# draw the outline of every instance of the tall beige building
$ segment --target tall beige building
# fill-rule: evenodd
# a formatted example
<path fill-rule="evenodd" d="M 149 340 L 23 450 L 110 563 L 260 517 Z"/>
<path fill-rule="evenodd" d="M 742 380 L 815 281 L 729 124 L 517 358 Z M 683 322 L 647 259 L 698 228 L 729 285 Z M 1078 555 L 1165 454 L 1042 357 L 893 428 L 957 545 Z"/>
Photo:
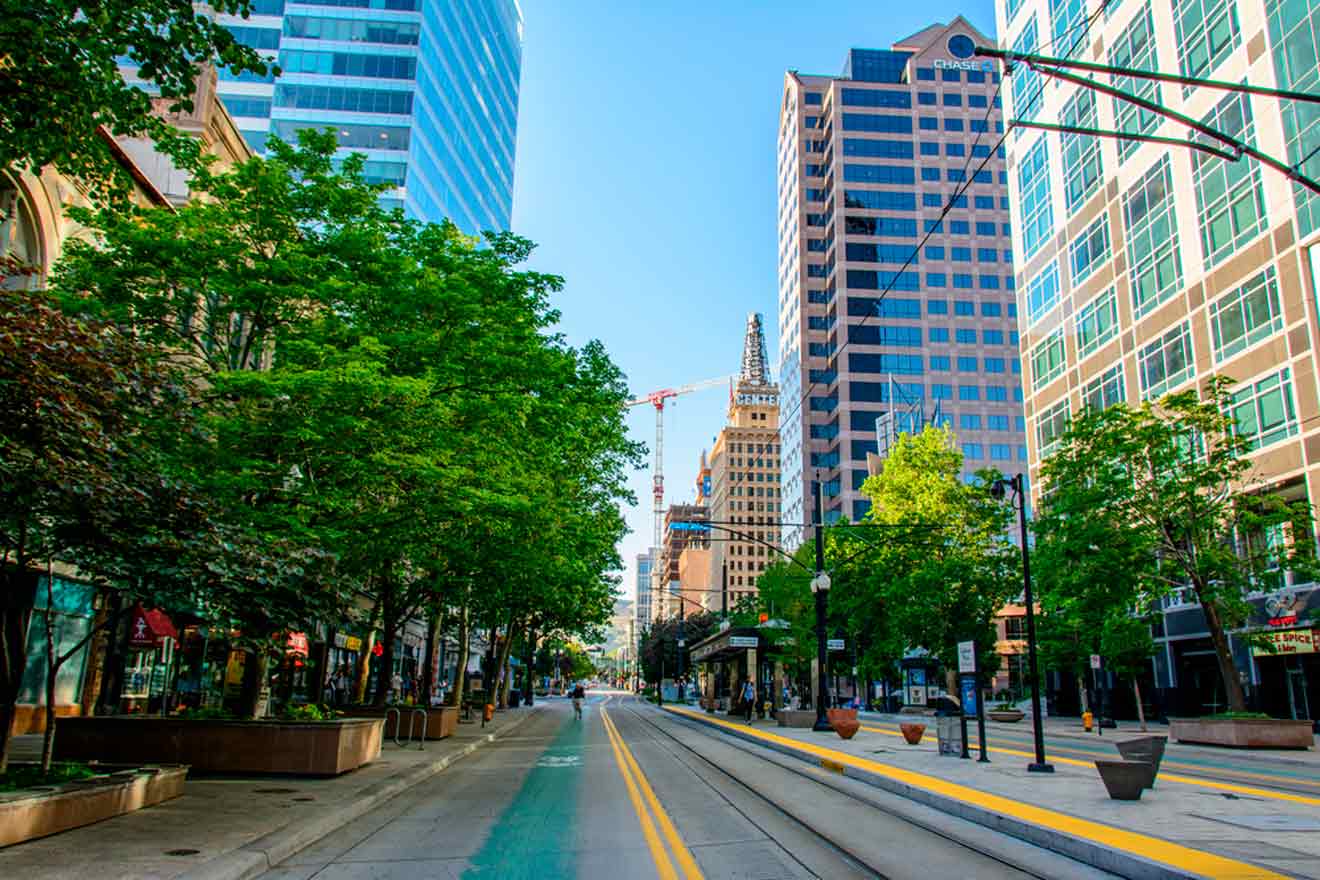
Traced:
<path fill-rule="evenodd" d="M 1084 408 L 1153 400 L 1175 391 L 1202 387 L 1213 373 L 1236 382 L 1230 413 L 1253 447 L 1254 473 L 1260 483 L 1295 499 L 1320 500 L 1320 395 L 1318 391 L 1316 247 L 1320 242 L 1320 196 L 1246 154 L 1235 161 L 1179 146 L 1015 126 L 1007 138 L 1016 285 L 1032 483 L 1072 417 Z M 1320 1 L 1311 0 L 1110 0 L 1102 9 L 1098 0 L 997 0 L 1002 49 L 1310 93 L 1320 92 Z M 1320 115 L 1314 103 L 1099 73 L 1094 80 L 1154 102 L 1256 147 L 1312 179 L 1320 179 Z M 1111 95 L 1018 64 L 1006 82 L 1008 119 L 1186 140 L 1189 127 Z M 1169 714 L 1201 714 L 1215 705 L 1213 658 L 1201 610 L 1187 590 L 1167 601 L 1151 672 Z M 1263 655 L 1235 637 L 1234 654 L 1243 681 L 1258 692 L 1261 708 L 1276 713 L 1320 712 L 1320 658 Z M 1277 590 L 1254 597 L 1251 630 L 1293 629 L 1320 605 L 1320 592 L 1288 575 Z"/>
<path fill-rule="evenodd" d="M 727 422 L 716 439 L 710 458 L 711 475 L 710 508 L 713 523 L 710 566 L 711 597 L 709 604 L 714 611 L 722 609 L 725 571 L 727 566 L 727 602 L 730 609 L 742 598 L 756 595 L 756 577 L 778 557 L 772 548 L 780 545 L 779 517 L 782 501 L 780 486 L 779 386 L 770 380 L 761 314 L 748 315 L 741 371 L 730 397 Z"/>
<path fill-rule="evenodd" d="M 709 508 L 703 504 L 672 504 L 667 510 L 664 521 L 662 546 L 658 566 L 651 583 L 658 584 L 651 598 L 652 620 L 661 620 L 679 616 L 681 606 L 685 616 L 701 610 L 706 587 L 705 578 L 708 566 L 702 564 L 710 546 L 710 533 L 704 524 L 709 518 Z M 689 582 L 684 586 L 684 575 Z"/>

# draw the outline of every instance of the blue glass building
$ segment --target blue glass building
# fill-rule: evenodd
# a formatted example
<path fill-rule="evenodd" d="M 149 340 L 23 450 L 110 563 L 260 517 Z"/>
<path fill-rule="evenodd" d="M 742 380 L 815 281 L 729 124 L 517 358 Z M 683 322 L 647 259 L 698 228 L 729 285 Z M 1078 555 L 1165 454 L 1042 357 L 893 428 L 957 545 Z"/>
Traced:
<path fill-rule="evenodd" d="M 220 96 L 251 145 L 261 151 L 270 133 L 292 141 L 299 129 L 333 127 L 345 154 L 364 152 L 368 179 L 393 186 L 384 199 L 421 221 L 451 219 L 468 234 L 510 225 L 523 19 L 516 0 L 255 0 L 248 20 L 224 15 L 220 19 L 240 40 L 280 65 L 279 78 L 220 73 Z"/>

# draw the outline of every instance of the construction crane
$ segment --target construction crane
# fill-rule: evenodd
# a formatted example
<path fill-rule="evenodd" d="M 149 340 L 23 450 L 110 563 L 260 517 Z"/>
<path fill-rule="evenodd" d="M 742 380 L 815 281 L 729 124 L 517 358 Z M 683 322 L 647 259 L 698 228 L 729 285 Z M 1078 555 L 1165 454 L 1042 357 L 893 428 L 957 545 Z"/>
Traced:
<path fill-rule="evenodd" d="M 674 388 L 661 389 L 628 401 L 624 406 L 631 407 L 649 403 L 656 408 L 656 435 L 653 470 L 653 548 L 654 558 L 652 564 L 653 580 L 658 579 L 657 574 L 662 535 L 664 487 L 663 466 L 663 416 L 666 400 L 715 386 L 733 382 L 736 376 L 726 376 L 688 384 Z"/>

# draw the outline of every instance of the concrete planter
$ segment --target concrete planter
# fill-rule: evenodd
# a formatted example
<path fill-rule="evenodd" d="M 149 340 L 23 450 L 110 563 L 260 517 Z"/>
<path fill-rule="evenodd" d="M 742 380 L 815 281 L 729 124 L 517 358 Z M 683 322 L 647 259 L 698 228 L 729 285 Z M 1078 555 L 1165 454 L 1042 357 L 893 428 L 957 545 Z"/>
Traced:
<path fill-rule="evenodd" d="M 105 716 L 59 719 L 55 747 L 57 760 L 99 760 L 120 763 L 166 762 L 191 765 L 195 772 L 224 773 L 264 773 L 290 775 L 335 776 L 379 758 L 382 746 L 384 719 L 346 719 L 312 722 L 190 720 L 164 717 Z"/>
<path fill-rule="evenodd" d="M 1144 761 L 1153 764 L 1152 787 L 1154 775 L 1157 775 L 1164 755 L 1167 737 L 1163 736 L 1145 736 L 1116 743 L 1116 747 L 1123 759 L 1128 760 Z"/>
<path fill-rule="evenodd" d="M 90 824 L 156 804 L 182 795 L 187 766 L 152 766 L 117 769 L 105 775 L 48 787 L 40 787 L 0 794 L 0 848 Z"/>
<path fill-rule="evenodd" d="M 1154 774 L 1154 764 L 1142 761 L 1110 760 L 1096 760 L 1095 765 L 1112 800 L 1139 800 L 1144 789 L 1152 786 Z"/>
<path fill-rule="evenodd" d="M 1178 742 L 1207 744 L 1238 748 L 1277 748 L 1306 749 L 1314 746 L 1313 722 L 1274 719 L 1195 718 L 1191 719 L 1171 719 L 1169 737 Z"/>
<path fill-rule="evenodd" d="M 800 710 L 780 709 L 776 714 L 778 726 L 792 728 L 809 729 L 814 725 L 817 713 L 813 710 Z"/>
<path fill-rule="evenodd" d="M 443 706 L 427 709 L 427 719 L 426 740 L 440 740 L 453 735 L 458 722 L 459 711 L 458 707 Z M 365 707 L 354 707 L 346 711 L 355 718 L 379 718 L 385 721 L 383 735 L 388 738 L 395 738 L 396 715 L 387 708 Z M 415 707 L 399 706 L 402 725 L 398 738 L 402 740 L 408 737 L 412 711 Z M 413 738 L 421 738 L 421 718 L 412 724 Z"/>
<path fill-rule="evenodd" d="M 1000 722 L 1013 723 L 1021 721 L 1025 716 L 1024 712 L 1014 709 L 1009 710 L 991 710 L 987 713 L 987 717 L 993 721 Z"/>

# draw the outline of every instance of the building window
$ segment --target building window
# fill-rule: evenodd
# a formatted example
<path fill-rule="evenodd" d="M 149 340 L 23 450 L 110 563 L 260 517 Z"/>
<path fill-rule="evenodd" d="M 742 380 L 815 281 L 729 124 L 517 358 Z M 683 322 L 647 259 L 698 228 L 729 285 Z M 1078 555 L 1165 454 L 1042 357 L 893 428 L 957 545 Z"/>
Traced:
<path fill-rule="evenodd" d="M 1062 373 L 1066 365 L 1066 345 L 1063 329 L 1061 326 L 1033 349 L 1030 355 L 1033 391 L 1038 391 Z"/>
<path fill-rule="evenodd" d="M 971 385 L 959 385 L 959 401 L 976 401 L 980 399 L 980 393 L 979 386 Z"/>
<path fill-rule="evenodd" d="M 1056 263 L 1052 261 L 1028 283 L 1026 297 L 1029 322 L 1033 324 L 1046 314 L 1059 301 L 1059 284 Z"/>
<path fill-rule="evenodd" d="M 1054 451 L 1067 428 L 1070 417 L 1070 402 L 1065 398 L 1040 414 L 1036 427 L 1038 454 L 1043 459 Z"/>
<path fill-rule="evenodd" d="M 1011 444 L 990 444 L 990 459 L 998 461 L 1011 461 L 1013 456 Z"/>
<path fill-rule="evenodd" d="M 1251 450 L 1257 450 L 1296 434 L 1298 426 L 1293 399 L 1289 368 L 1285 368 L 1270 376 L 1245 386 L 1231 396 L 1229 407 L 1235 433 L 1247 439 Z"/>
<path fill-rule="evenodd" d="M 1236 3 L 1231 0 L 1176 0 L 1172 3 L 1180 71 L 1186 77 L 1209 77 L 1213 69 L 1230 54 L 1239 41 L 1239 31 L 1236 13 Z M 1191 95 L 1192 87 L 1184 87 L 1184 96 Z"/>
<path fill-rule="evenodd" d="M 1320 64 L 1315 63 L 1320 54 L 1320 4 L 1292 2 L 1288 0 L 1266 0 L 1270 48 L 1268 55 L 1272 60 L 1279 87 L 1312 93 L 1320 92 Z M 1313 105 L 1284 101 L 1279 104 L 1290 165 L 1299 166 L 1300 171 L 1313 179 L 1320 176 L 1320 153 L 1315 148 L 1320 145 L 1320 114 L 1315 113 Z M 1295 183 L 1293 191 L 1298 213 L 1299 235 L 1307 235 L 1320 227 L 1320 197 Z"/>
<path fill-rule="evenodd" d="M 1072 283 L 1075 287 L 1088 277 L 1095 269 L 1109 258 L 1110 240 L 1109 236 L 1108 213 L 1103 213 L 1088 227 L 1084 230 L 1070 246 L 1069 252 Z"/>
<path fill-rule="evenodd" d="M 1021 214 L 1023 254 L 1027 260 L 1034 255 L 1053 232 L 1053 221 L 1049 185 L 1048 140 L 1042 135 L 1025 155 L 1019 170 L 1019 195 L 1021 203 Z"/>
<path fill-rule="evenodd" d="M 960 430 L 981 430 L 982 424 L 980 415 L 976 414 L 962 414 L 959 418 L 959 426 Z"/>
<path fill-rule="evenodd" d="M 955 332 L 955 341 L 960 344 L 976 344 L 977 336 L 977 330 L 969 328 L 958 328 Z"/>
<path fill-rule="evenodd" d="M 1085 357 L 1116 335 L 1118 330 L 1118 318 L 1116 289 L 1112 287 L 1078 310 L 1076 318 L 1077 339 L 1079 358 Z"/>
<path fill-rule="evenodd" d="M 1061 134 L 1061 151 L 1064 173 L 1065 211 L 1071 216 L 1099 186 L 1102 175 L 1102 166 L 1100 148 L 1100 138 L 1090 135 L 1065 132 Z M 1062 121 L 1064 125 L 1086 128 L 1098 128 L 1096 108 L 1095 92 L 1081 87 L 1062 109 Z"/>
<path fill-rule="evenodd" d="M 1141 350 L 1139 354 L 1139 374 L 1142 398 L 1147 400 L 1156 399 L 1193 376 L 1194 366 L 1190 321 L 1184 321 Z"/>
<path fill-rule="evenodd" d="M 1170 161 L 1167 152 L 1124 195 L 1123 202 L 1130 280 L 1132 291 L 1134 314 L 1139 318 L 1173 295 L 1182 281 L 1181 265 L 1177 244 L 1177 227 L 1174 209 L 1174 197 Z"/>
<path fill-rule="evenodd" d="M 1125 399 L 1123 365 L 1118 363 L 1082 387 L 1082 401 L 1084 406 L 1100 411 Z"/>
<path fill-rule="evenodd" d="M 990 431 L 1010 431 L 1008 415 L 987 415 L 987 426 Z"/>
<path fill-rule="evenodd" d="M 1087 29 L 1083 26 L 1087 18 L 1086 13 L 1087 0 L 1050 0 L 1049 4 L 1053 38 L 1050 54 L 1060 57 L 1070 57 L 1075 49 L 1082 45 L 1088 34 Z"/>
<path fill-rule="evenodd" d="M 1194 182 L 1196 190 L 1199 225 L 1207 269 L 1220 262 L 1265 229 L 1265 210 L 1259 162 L 1230 161 L 1195 151 L 1192 156 Z M 1229 94 L 1202 120 L 1216 129 L 1247 143 L 1254 142 L 1254 128 L 1249 101 L 1244 94 Z"/>
<path fill-rule="evenodd" d="M 1155 37 L 1150 4 L 1148 1 L 1138 12 L 1130 24 L 1119 36 L 1109 52 L 1109 62 L 1111 66 L 1132 68 L 1150 71 L 1158 70 L 1155 46 Z M 1154 130 L 1161 118 L 1158 114 L 1137 106 L 1128 101 L 1114 98 L 1113 106 L 1116 128 L 1121 132 L 1147 134 Z M 1156 103 L 1161 103 L 1158 81 L 1119 76 L 1115 76 L 1111 79 L 1113 87 Z M 1138 141 L 1119 139 L 1118 146 L 1120 161 L 1127 159 L 1139 145 Z"/>
<path fill-rule="evenodd" d="M 1032 119 L 1040 104 L 1042 90 L 1039 73 L 1026 65 L 1018 65 L 1014 70 L 1014 74 L 1011 78 L 1011 91 L 1013 115 L 1017 118 L 1028 120 Z M 1038 51 L 1037 19 L 1034 14 L 1022 29 L 1012 47 L 1013 51 L 1019 53 L 1034 53 Z"/>
<path fill-rule="evenodd" d="M 962 443 L 961 448 L 965 460 L 979 460 L 983 458 L 982 449 L 982 445 L 978 443 Z"/>
<path fill-rule="evenodd" d="M 1220 362 L 1282 330 L 1283 320 L 1274 272 L 1272 267 L 1212 303 L 1209 310 L 1214 354 L 1216 362 Z"/>

